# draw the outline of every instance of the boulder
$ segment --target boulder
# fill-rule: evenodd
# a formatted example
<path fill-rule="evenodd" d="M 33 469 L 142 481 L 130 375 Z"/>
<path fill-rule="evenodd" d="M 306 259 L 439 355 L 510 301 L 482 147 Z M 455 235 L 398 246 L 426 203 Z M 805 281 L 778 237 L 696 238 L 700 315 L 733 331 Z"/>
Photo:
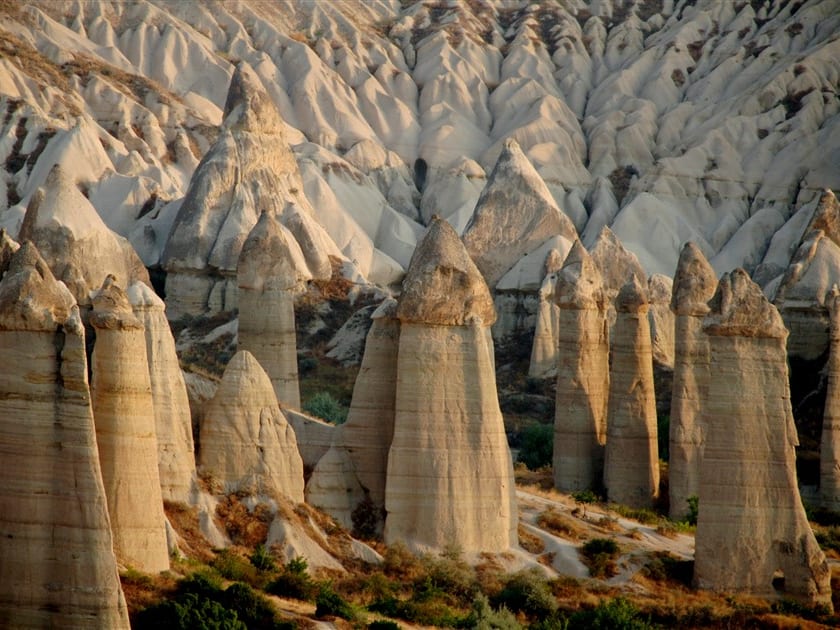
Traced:
<path fill-rule="evenodd" d="M 553 471 L 555 487 L 565 492 L 599 488 L 602 482 L 609 386 L 609 330 L 607 325 L 605 300 L 600 272 L 580 241 L 576 241 L 557 276 L 554 301 L 559 313 L 558 332 L 556 405 L 554 425 Z"/>
<path fill-rule="evenodd" d="M 703 403 L 708 395 L 709 359 L 708 339 L 702 331 L 702 319 L 708 312 L 707 302 L 711 299 L 717 285 L 717 278 L 713 268 L 696 244 L 687 242 L 682 249 L 674 279 L 670 307 L 675 317 L 675 353 L 670 420 L 669 447 L 669 500 L 671 518 L 681 520 L 689 510 L 688 499 L 699 493 L 699 470 L 703 446 Z"/>
<path fill-rule="evenodd" d="M 492 298 L 485 282 L 451 225 L 436 216 L 412 257 L 397 308 L 400 329 L 395 406 L 394 434 L 389 453 L 385 493 L 386 518 L 384 532 L 386 544 L 402 541 L 415 551 L 441 551 L 453 544 L 467 553 L 484 551 L 503 552 L 517 545 L 517 512 L 512 464 L 497 396 L 490 326 L 495 319 Z"/>
<path fill-rule="evenodd" d="M 766 596 L 782 595 L 807 603 L 831 606 L 830 570 L 810 528 L 799 493 L 795 464 L 795 449 L 798 439 L 791 408 L 785 343 L 788 333 L 778 312 L 744 270 L 738 269 L 722 277 L 702 327 L 709 337 L 711 369 L 708 394 L 704 400 L 705 445 L 700 468 L 699 510 L 696 538 L 694 581 L 699 588 Z M 783 576 L 783 584 L 775 588 L 775 578 Z"/>
<path fill-rule="evenodd" d="M 615 301 L 617 314 L 611 352 L 610 381 L 604 473 L 604 483 L 609 501 L 638 508 L 651 508 L 658 494 L 659 484 L 659 468 L 657 434 L 657 422 L 653 376 L 652 350 L 648 318 L 649 303 L 643 285 L 634 277 L 622 287 Z"/>
<path fill-rule="evenodd" d="M 278 405 L 270 379 L 253 355 L 246 351 L 238 351 L 228 364 L 214 397 L 206 406 L 200 429 L 199 471 L 201 475 L 222 485 L 225 493 L 238 492 L 254 494 L 283 496 L 297 503 L 304 501 L 303 463 L 297 448 L 295 433 Z"/>
<path fill-rule="evenodd" d="M 170 569 L 159 469 L 155 411 L 147 359 L 145 330 L 142 323 L 134 316 L 127 295 L 109 274 L 100 290 L 94 295 L 90 323 L 97 332 L 92 357 L 92 374 L 91 391 L 100 461 L 114 539 L 114 548 L 119 562 L 142 571 L 152 573 Z"/>
<path fill-rule="evenodd" d="M 0 283 L 0 346 L 4 358 L 0 363 L 0 514 L 0 559 L 0 617 L 7 628 L 129 629 L 128 612 L 118 576 L 104 486 L 101 476 L 89 387 L 84 331 L 75 301 L 65 286 L 56 280 L 32 243 L 26 243 L 3 264 L 7 269 Z"/>

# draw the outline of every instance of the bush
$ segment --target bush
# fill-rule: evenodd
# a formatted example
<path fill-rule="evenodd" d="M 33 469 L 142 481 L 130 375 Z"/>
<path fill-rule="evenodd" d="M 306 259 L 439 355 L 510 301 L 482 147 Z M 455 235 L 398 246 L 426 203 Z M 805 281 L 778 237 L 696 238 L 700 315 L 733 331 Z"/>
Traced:
<path fill-rule="evenodd" d="M 533 424 L 522 431 L 520 449 L 517 460 L 525 464 L 531 470 L 536 470 L 544 466 L 552 465 L 554 428 L 552 424 Z"/>
<path fill-rule="evenodd" d="M 344 407 L 328 392 L 318 392 L 311 397 L 303 406 L 303 410 L 310 414 L 333 424 L 339 425 L 346 421 L 348 413 L 348 409 Z"/>
<path fill-rule="evenodd" d="M 576 503 L 587 504 L 592 504 L 597 503 L 601 500 L 596 493 L 591 490 L 587 489 L 587 490 L 578 491 L 572 493 L 572 497 Z"/>
<path fill-rule="evenodd" d="M 352 533 L 353 537 L 369 540 L 376 537 L 379 529 L 380 524 L 384 518 L 383 510 L 377 508 L 367 494 L 364 499 L 354 508 L 351 514 L 351 521 L 353 526 Z"/>
<path fill-rule="evenodd" d="M 350 603 L 333 590 L 329 584 L 325 584 L 321 586 L 316 598 L 316 609 L 315 613 L 316 617 L 321 618 L 327 616 L 333 616 L 342 618 L 351 621 L 355 620 L 356 614 Z"/>
<path fill-rule="evenodd" d="M 277 570 L 276 562 L 269 552 L 263 544 L 258 544 L 249 558 L 252 565 L 260 572 L 272 572 Z"/>
<path fill-rule="evenodd" d="M 641 618 L 641 613 L 633 604 L 622 598 L 617 598 L 606 602 L 602 602 L 593 610 L 577 612 L 569 618 L 568 629 L 607 630 L 651 630 L 655 628 L 651 623 L 649 619 L 645 620 Z"/>
<path fill-rule="evenodd" d="M 463 626 L 476 630 L 521 630 L 522 626 L 518 622 L 513 614 L 507 608 L 503 607 L 498 610 L 493 610 L 486 596 L 480 593 L 473 602 L 473 609 L 472 613 Z"/>
<path fill-rule="evenodd" d="M 236 612 L 239 619 L 246 625 L 249 630 L 274 630 L 279 626 L 275 621 L 277 610 L 265 597 L 246 584 L 240 583 L 234 583 L 224 591 L 221 603 L 227 608 Z"/>
<path fill-rule="evenodd" d="M 493 598 L 493 605 L 498 608 L 504 607 L 513 612 L 522 612 L 531 618 L 539 619 L 551 617 L 557 611 L 557 603 L 549 587 L 547 580 L 539 569 L 533 568 L 512 574 L 506 581 L 504 586 L 500 593 Z"/>
<path fill-rule="evenodd" d="M 689 509 L 686 518 L 686 522 L 690 525 L 696 526 L 699 512 L 699 498 L 696 494 L 691 496 L 686 499 Z"/>
<path fill-rule="evenodd" d="M 596 538 L 587 542 L 581 546 L 580 551 L 584 559 L 584 563 L 589 567 L 591 576 L 595 578 L 608 578 L 617 574 L 617 569 L 615 561 L 619 553 L 619 548 L 617 543 L 612 539 Z"/>
<path fill-rule="evenodd" d="M 131 626 L 137 630 L 158 630 L 163 627 L 169 630 L 193 630 L 203 628 L 215 630 L 248 630 L 246 625 L 238 619 L 237 613 L 226 608 L 218 602 L 189 592 L 176 600 L 168 600 L 154 606 L 145 609 L 138 614 Z"/>
<path fill-rule="evenodd" d="M 215 569 L 225 578 L 232 581 L 242 581 L 251 584 L 255 584 L 257 580 L 256 568 L 249 561 L 228 549 L 223 549 L 211 562 L 211 566 Z"/>
<path fill-rule="evenodd" d="M 275 595 L 306 601 L 313 601 L 319 589 L 307 572 L 308 566 L 304 558 L 295 558 L 287 563 L 278 577 L 268 585 L 267 591 Z"/>

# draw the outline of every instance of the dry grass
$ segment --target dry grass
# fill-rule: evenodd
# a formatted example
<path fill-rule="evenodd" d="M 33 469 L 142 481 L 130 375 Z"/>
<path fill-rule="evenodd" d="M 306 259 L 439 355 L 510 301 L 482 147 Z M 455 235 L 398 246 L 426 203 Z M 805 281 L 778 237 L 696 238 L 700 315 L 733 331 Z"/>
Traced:
<path fill-rule="evenodd" d="M 540 538 L 523 527 L 520 522 L 518 529 L 518 537 L 520 546 L 530 553 L 537 555 L 543 553 L 545 550 L 545 546 L 543 542 Z"/>
<path fill-rule="evenodd" d="M 211 547 L 207 540 L 201 532 L 197 508 L 179 502 L 164 501 L 164 511 L 169 522 L 181 538 L 181 544 L 187 556 L 204 562 L 209 561 L 213 556 Z"/>
<path fill-rule="evenodd" d="M 174 594 L 176 588 L 177 578 L 172 572 L 166 572 L 155 575 L 150 575 L 131 569 L 127 569 L 120 573 L 120 580 L 123 592 L 125 596 L 129 612 L 131 614 L 158 603 Z"/>
<path fill-rule="evenodd" d="M 233 543 L 253 549 L 256 545 L 265 543 L 268 533 L 268 529 L 272 519 L 271 509 L 266 504 L 259 504 L 251 511 L 234 495 L 229 495 L 221 500 L 216 509 L 216 515 L 223 525 L 227 534 Z"/>
<path fill-rule="evenodd" d="M 543 529 L 557 536 L 572 540 L 582 540 L 588 536 L 588 530 L 576 519 L 561 513 L 553 508 L 550 508 L 540 514 L 537 520 L 537 525 Z"/>

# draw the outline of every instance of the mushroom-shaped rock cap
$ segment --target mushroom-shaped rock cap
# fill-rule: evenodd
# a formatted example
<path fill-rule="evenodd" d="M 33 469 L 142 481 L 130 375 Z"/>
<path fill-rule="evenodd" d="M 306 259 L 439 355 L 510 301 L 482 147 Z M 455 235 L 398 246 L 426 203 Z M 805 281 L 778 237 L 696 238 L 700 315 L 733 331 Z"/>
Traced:
<path fill-rule="evenodd" d="M 624 284 L 633 276 L 637 277 L 640 282 L 647 282 L 647 275 L 636 255 L 626 249 L 614 232 L 605 226 L 601 231 L 591 250 L 591 257 L 601 272 L 605 289 L 617 293 Z"/>
<path fill-rule="evenodd" d="M 656 273 L 649 277 L 647 286 L 649 303 L 654 304 L 660 304 L 667 305 L 670 303 L 672 296 L 673 282 L 671 278 L 662 274 Z"/>
<path fill-rule="evenodd" d="M 224 123 L 230 130 L 239 130 L 251 132 L 264 132 L 283 133 L 283 124 L 280 115 L 275 105 L 266 92 L 259 79 L 249 65 L 245 62 L 240 62 L 237 66 L 232 77 L 225 104 L 223 118 Z"/>
<path fill-rule="evenodd" d="M 105 279 L 102 286 L 93 297 L 92 301 L 93 309 L 90 316 L 90 322 L 96 329 L 143 329 L 142 323 L 135 317 L 127 294 L 116 282 L 116 278 L 109 273 Z"/>
<path fill-rule="evenodd" d="M 397 302 L 394 298 L 386 297 L 379 305 L 370 316 L 370 319 L 374 320 L 379 319 L 392 319 L 397 317 Z"/>
<path fill-rule="evenodd" d="M 746 271 L 738 268 L 722 277 L 716 291 L 709 304 L 710 311 L 703 321 L 703 331 L 712 336 L 733 336 L 774 338 L 785 339 L 788 334 L 778 310 L 767 299 L 759 286 L 751 280 Z"/>
<path fill-rule="evenodd" d="M 649 303 L 646 289 L 635 275 L 623 285 L 618 294 L 615 300 L 615 307 L 617 312 L 628 313 L 633 313 L 646 312 L 649 306 Z"/>
<path fill-rule="evenodd" d="M 577 238 L 571 248 L 566 258 L 562 268 L 557 274 L 557 280 L 554 292 L 555 303 L 561 308 L 585 310 L 593 310 L 603 307 L 603 281 L 600 272 L 589 254 Z"/>
<path fill-rule="evenodd" d="M 401 322 L 440 325 L 466 325 L 476 320 L 485 326 L 493 325 L 496 317 L 493 301 L 486 283 L 454 229 L 446 220 L 433 216 L 428 231 L 418 244 L 412 256 L 403 285 L 403 291 L 397 306 L 397 317 Z"/>
<path fill-rule="evenodd" d="M 563 267 L 565 261 L 562 255 L 558 249 L 553 248 L 549 250 L 544 263 L 544 275 L 549 275 L 558 271 Z"/>
<path fill-rule="evenodd" d="M 244 242 L 238 261 L 237 278 L 239 287 L 257 290 L 271 289 L 288 290 L 294 289 L 310 278 L 308 271 L 304 269 L 299 255 L 296 256 L 281 224 L 273 213 L 264 211 Z"/>
<path fill-rule="evenodd" d="M 56 280 L 35 246 L 29 241 L 25 241 L 11 256 L 8 269 L 0 282 L 0 330 L 53 331 L 66 325 L 76 307 L 76 302 L 64 284 Z"/>
<path fill-rule="evenodd" d="M 717 286 L 717 276 L 711 265 L 698 246 L 692 242 L 686 242 L 680 254 L 674 278 L 670 308 L 676 315 L 683 315 L 704 316 L 708 311 L 708 302 L 714 294 Z"/>
<path fill-rule="evenodd" d="M 10 266 L 12 255 L 19 250 L 20 245 L 6 233 L 5 227 L 4 229 L 0 229 L 0 279 Z"/>
<path fill-rule="evenodd" d="M 810 224 L 807 231 L 822 230 L 826 236 L 840 247 L 840 204 L 834 194 L 831 190 L 826 189 L 822 193 Z"/>

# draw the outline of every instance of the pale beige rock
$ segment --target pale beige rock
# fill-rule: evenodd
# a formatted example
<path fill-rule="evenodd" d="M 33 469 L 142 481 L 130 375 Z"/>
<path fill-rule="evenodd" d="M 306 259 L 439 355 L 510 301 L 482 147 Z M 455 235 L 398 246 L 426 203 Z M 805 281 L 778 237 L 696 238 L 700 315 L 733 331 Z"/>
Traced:
<path fill-rule="evenodd" d="M 239 259 L 237 273 L 239 296 L 238 350 L 250 351 L 269 376 L 277 399 L 283 407 L 300 408 L 300 399 L 295 328 L 294 298 L 310 275 L 294 253 L 279 221 L 270 212 L 263 212 L 244 244 Z"/>
<path fill-rule="evenodd" d="M 237 306 L 236 287 L 236 267 L 246 238 L 263 211 L 280 217 L 289 202 L 302 207 L 314 224 L 313 210 L 305 196 L 300 170 L 290 149 L 279 113 L 254 72 L 244 63 L 240 63 L 233 75 L 224 110 L 224 123 L 219 137 L 202 159 L 194 173 L 162 256 L 162 265 L 167 271 L 166 291 L 170 317 L 177 317 L 184 313 L 196 314 L 207 311 L 230 310 Z M 326 252 L 318 249 L 307 253 L 313 264 L 309 269 L 317 278 L 329 278 L 330 270 Z M 311 237 L 315 231 L 311 229 L 298 231 Z M 300 242 L 305 251 L 311 243 Z M 292 220 L 296 230 L 300 221 Z"/>
<path fill-rule="evenodd" d="M 402 541 L 415 551 L 441 551 L 452 544 L 467 553 L 486 551 L 501 552 L 517 545 L 517 512 L 512 464 L 497 397 L 490 330 L 494 317 L 489 290 L 451 225 L 435 217 L 412 257 L 397 310 L 400 325 L 394 431 L 389 453 L 385 497 L 386 517 L 384 535 L 386 543 Z"/>
<path fill-rule="evenodd" d="M 223 485 L 226 493 L 241 491 L 250 493 L 284 496 L 296 502 L 303 502 L 303 463 L 298 452 L 295 434 L 278 405 L 270 380 L 256 359 L 248 351 L 238 351 L 228 364 L 215 395 L 205 409 L 200 429 L 199 472 Z"/>
<path fill-rule="evenodd" d="M 818 359 L 829 348 L 829 333 L 830 325 L 828 307 L 825 303 L 825 297 L 835 283 L 840 283 L 840 203 L 831 191 L 825 190 L 821 196 L 813 217 L 798 248 L 785 272 L 775 296 L 774 301 L 790 333 L 787 344 L 788 354 L 808 360 Z"/>
<path fill-rule="evenodd" d="M 683 519 L 689 508 L 687 500 L 699 494 L 699 470 L 703 447 L 703 404 L 708 395 L 709 363 L 708 339 L 702 331 L 702 319 L 708 311 L 707 302 L 711 299 L 717 285 L 717 278 L 713 268 L 697 246 L 689 241 L 682 249 L 674 279 L 671 307 L 676 319 L 675 338 L 675 355 L 670 420 L 669 447 L 669 488 L 670 516 L 674 519 Z"/>
<path fill-rule="evenodd" d="M 145 332 L 142 323 L 134 316 L 126 294 L 109 274 L 98 293 L 94 295 L 90 322 L 97 333 L 92 356 L 92 376 L 91 391 L 102 475 L 106 493 L 117 558 L 121 563 L 146 572 L 157 572 L 170 569 L 159 471 L 155 413 L 147 360 Z"/>
<path fill-rule="evenodd" d="M 590 251 L 590 255 L 601 273 L 607 297 L 611 300 L 615 298 L 624 285 L 634 277 L 642 284 L 647 283 L 647 276 L 636 255 L 626 249 L 618 238 L 608 227 L 603 227 Z"/>
<path fill-rule="evenodd" d="M 371 316 L 373 323 L 366 338 L 364 354 L 354 387 L 351 405 L 346 422 L 335 429 L 331 449 L 318 463 L 306 488 L 307 502 L 327 512 L 348 528 L 352 528 L 352 511 L 367 497 L 376 513 L 384 513 L 386 476 L 389 450 L 393 436 L 400 324 L 396 317 L 396 301 L 387 298 Z"/>
<path fill-rule="evenodd" d="M 602 482 L 609 386 L 609 337 L 600 272 L 580 242 L 576 240 L 561 270 L 558 274 L 554 300 L 559 312 L 556 405 L 554 428 L 553 472 L 555 486 L 565 492 L 599 488 Z"/>
<path fill-rule="evenodd" d="M 828 379 L 820 445 L 820 497 L 822 505 L 830 510 L 840 512 L 840 291 L 835 284 L 826 300 L 828 304 L 831 318 L 831 344 L 827 367 Z"/>
<path fill-rule="evenodd" d="M 476 204 L 474 212 L 463 233 L 464 245 L 490 287 L 494 287 L 506 272 L 526 254 L 535 249 L 549 238 L 560 234 L 573 241 L 578 235 L 570 219 L 560 210 L 546 185 L 514 139 L 508 139 Z"/>
<path fill-rule="evenodd" d="M 557 279 L 556 273 L 562 268 L 564 260 L 557 249 L 552 248 L 546 257 L 544 268 L 544 278 L 538 294 L 539 302 L 533 343 L 528 376 L 534 378 L 543 378 L 556 377 L 557 369 L 557 352 L 559 325 L 559 310 L 554 301 L 554 292 Z"/>
<path fill-rule="evenodd" d="M 0 279 L 2 279 L 3 275 L 10 265 L 12 256 L 18 250 L 20 246 L 16 241 L 9 236 L 4 228 L 0 228 Z"/>
<path fill-rule="evenodd" d="M 74 299 L 64 285 L 58 283 L 32 244 L 27 243 L 9 259 L 0 287 L 0 515 L 0 619 L 5 628 L 129 629 L 128 611 L 118 577 L 104 487 L 100 470 L 87 376 L 84 331 Z"/>
<path fill-rule="evenodd" d="M 709 335 L 711 370 L 708 396 L 705 401 L 705 443 L 700 475 L 699 514 L 697 526 L 694 581 L 699 588 L 774 596 L 773 580 L 777 570 L 784 574 L 783 594 L 807 603 L 831 606 L 830 570 L 808 524 L 797 486 L 794 448 L 798 440 L 791 409 L 785 342 L 788 333 L 779 314 L 741 268 L 723 276 L 704 322 L 704 332 Z"/>
<path fill-rule="evenodd" d="M 657 435 L 657 423 L 653 377 L 650 329 L 647 318 L 649 307 L 645 289 L 634 276 L 620 291 L 615 302 L 617 314 L 611 352 L 610 382 L 604 474 L 604 482 L 608 500 L 633 507 L 651 507 L 658 494 L 659 470 Z"/>
<path fill-rule="evenodd" d="M 312 470 L 329 449 L 333 441 L 333 435 L 337 427 L 321 419 L 293 409 L 285 409 L 284 413 L 295 433 L 299 452 L 305 468 Z"/>
<path fill-rule="evenodd" d="M 144 283 L 136 282 L 128 288 L 127 293 L 134 314 L 143 325 L 145 332 L 147 359 L 154 407 L 160 481 L 163 500 L 168 501 L 191 503 L 196 489 L 196 468 L 190 406 L 184 377 L 175 348 L 175 342 L 165 314 L 165 303 Z"/>
<path fill-rule="evenodd" d="M 653 359 L 656 364 L 673 369 L 675 356 L 675 318 L 670 308 L 670 304 L 672 296 L 672 279 L 660 274 L 654 274 L 649 277 L 647 285 L 650 306 L 648 314 L 651 335 Z"/>
<path fill-rule="evenodd" d="M 90 293 L 99 288 L 107 274 L 113 274 L 123 288 L 137 280 L 150 285 L 148 273 L 139 257 L 127 240 L 113 232 L 106 226 L 88 199 L 81 193 L 76 184 L 60 166 L 56 165 L 52 168 L 43 187 L 34 194 L 29 204 L 20 230 L 19 239 L 33 241 L 57 278 L 65 282 L 80 306 L 90 305 Z"/>

